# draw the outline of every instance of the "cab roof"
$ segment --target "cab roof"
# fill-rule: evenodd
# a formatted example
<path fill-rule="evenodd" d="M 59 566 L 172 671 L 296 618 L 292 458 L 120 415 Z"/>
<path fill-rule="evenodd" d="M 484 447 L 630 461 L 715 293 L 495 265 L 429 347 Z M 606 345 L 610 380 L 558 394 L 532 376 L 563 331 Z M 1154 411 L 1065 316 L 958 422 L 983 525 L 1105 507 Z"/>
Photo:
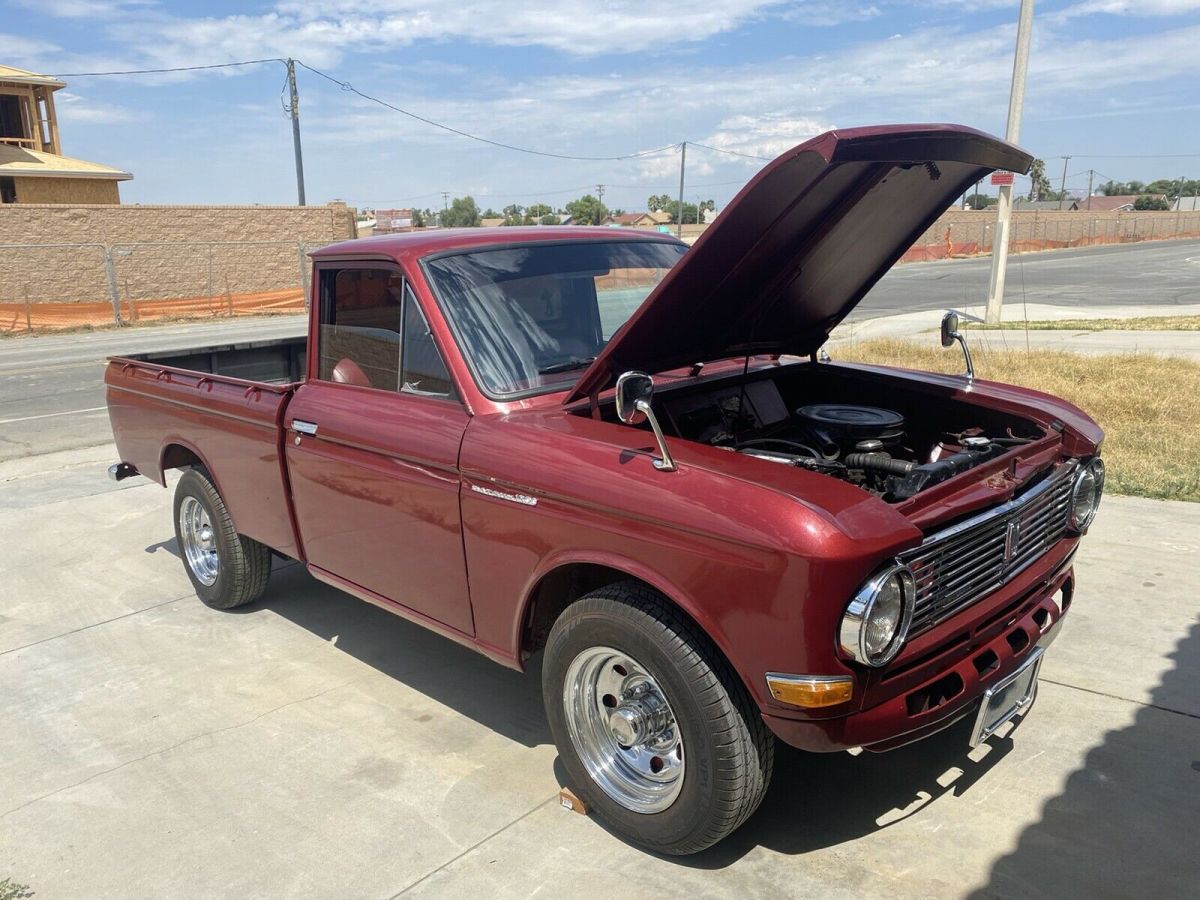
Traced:
<path fill-rule="evenodd" d="M 400 261 L 402 257 L 423 256 L 450 251 L 491 246 L 510 246 L 515 244 L 572 241 L 642 241 L 646 240 L 680 243 L 676 237 L 664 233 L 631 228 L 584 226 L 501 226 L 485 227 L 431 229 L 375 236 L 336 243 L 311 252 L 313 259 L 383 257 Z"/>

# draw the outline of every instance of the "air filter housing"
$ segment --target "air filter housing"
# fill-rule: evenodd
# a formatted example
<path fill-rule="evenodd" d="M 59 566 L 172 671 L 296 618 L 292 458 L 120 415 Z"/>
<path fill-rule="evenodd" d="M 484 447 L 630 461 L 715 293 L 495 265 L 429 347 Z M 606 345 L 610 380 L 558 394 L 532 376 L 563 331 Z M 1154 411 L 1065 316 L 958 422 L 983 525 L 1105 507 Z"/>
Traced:
<path fill-rule="evenodd" d="M 812 404 L 795 410 L 799 423 L 819 447 L 824 455 L 831 458 L 853 452 L 860 441 L 875 440 L 880 442 L 884 451 L 899 445 L 903 437 L 905 421 L 900 413 L 882 408 L 845 404 Z"/>

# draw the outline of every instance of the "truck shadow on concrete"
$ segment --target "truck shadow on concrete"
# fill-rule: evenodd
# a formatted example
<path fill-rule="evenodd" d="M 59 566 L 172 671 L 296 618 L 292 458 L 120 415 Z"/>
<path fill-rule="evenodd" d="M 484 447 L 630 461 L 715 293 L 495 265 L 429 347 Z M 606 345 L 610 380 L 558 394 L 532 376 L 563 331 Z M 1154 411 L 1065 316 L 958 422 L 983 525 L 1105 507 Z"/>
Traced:
<path fill-rule="evenodd" d="M 667 859 L 691 868 L 720 869 L 733 864 L 758 846 L 791 856 L 850 842 L 921 814 L 945 797 L 962 797 L 1013 749 L 1012 731 L 990 739 L 986 755 L 969 757 L 970 718 L 916 744 L 883 754 L 807 753 L 777 742 L 773 779 L 761 807 L 742 828 L 713 848 L 692 856 Z"/>
<path fill-rule="evenodd" d="M 531 660 L 524 674 L 495 664 L 480 654 L 387 611 L 316 581 L 300 564 L 277 561 L 264 599 L 247 610 L 264 607 L 327 641 L 336 637 L 336 647 L 379 671 L 513 741 L 529 747 L 552 743 L 542 706 L 540 655 Z"/>
<path fill-rule="evenodd" d="M 1009 736 L 992 738 L 990 749 L 979 762 L 968 758 L 969 719 L 916 745 L 883 754 L 808 754 L 777 744 L 774 780 L 762 807 L 743 828 L 711 851 L 676 862 L 704 868 L 726 867 L 760 844 L 785 853 L 800 853 L 842 843 L 885 828 L 916 814 L 946 795 L 961 796 L 1013 747 Z M 541 700 L 541 654 L 533 656 L 524 675 L 505 668 L 418 625 L 315 581 L 298 565 L 276 565 L 268 593 L 260 605 L 329 642 L 336 637 L 336 648 L 503 736 L 528 747 L 552 743 Z M 559 760 L 554 765 L 560 784 L 569 785 Z M 599 828 L 604 821 L 592 817 Z"/>
<path fill-rule="evenodd" d="M 970 893 L 971 900 L 999 897 L 1196 897 L 1200 880 L 1200 715 L 1196 700 L 1200 682 L 1200 624 L 1195 622 L 1170 654 L 1174 664 L 1151 694 L 1150 705 L 1139 704 L 1131 725 L 1106 732 L 1103 741 L 1088 752 L 1083 765 L 1069 776 L 1062 791 L 1044 804 L 1041 819 L 1023 830 L 1013 851 L 997 859 L 986 884 Z"/>

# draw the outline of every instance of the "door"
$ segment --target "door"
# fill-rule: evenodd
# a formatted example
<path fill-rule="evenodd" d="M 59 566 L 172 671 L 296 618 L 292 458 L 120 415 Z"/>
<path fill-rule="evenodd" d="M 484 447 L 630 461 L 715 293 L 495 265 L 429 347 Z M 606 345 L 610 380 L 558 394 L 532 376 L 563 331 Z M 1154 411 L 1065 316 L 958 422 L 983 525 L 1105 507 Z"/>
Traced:
<path fill-rule="evenodd" d="M 308 381 L 298 389 L 287 411 L 285 443 L 298 527 L 309 564 L 469 635 L 473 633 L 460 522 L 458 452 L 468 420 L 415 296 L 396 267 L 383 264 L 347 263 L 318 269 L 318 319 Z"/>

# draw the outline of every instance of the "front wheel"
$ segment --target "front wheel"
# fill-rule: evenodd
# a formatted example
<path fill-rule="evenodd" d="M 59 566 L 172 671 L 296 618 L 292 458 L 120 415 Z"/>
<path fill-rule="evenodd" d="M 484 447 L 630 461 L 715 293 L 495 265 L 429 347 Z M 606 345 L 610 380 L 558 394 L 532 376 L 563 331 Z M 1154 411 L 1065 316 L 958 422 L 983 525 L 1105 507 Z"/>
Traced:
<path fill-rule="evenodd" d="M 271 553 L 268 547 L 238 533 L 218 491 L 205 470 L 192 468 L 184 472 L 176 488 L 174 500 L 174 512 L 176 539 L 188 575 L 198 596 L 208 606 L 218 609 L 232 609 L 260 599 L 266 588 L 271 568 Z"/>
<path fill-rule="evenodd" d="M 548 638 L 543 669 L 543 696 L 550 728 L 573 787 L 593 809 L 628 839 L 658 852 L 680 855 L 698 852 L 718 842 L 739 827 L 761 803 L 771 776 L 774 741 L 737 676 L 707 638 L 659 593 L 632 581 L 599 589 L 568 607 L 555 623 Z"/>

